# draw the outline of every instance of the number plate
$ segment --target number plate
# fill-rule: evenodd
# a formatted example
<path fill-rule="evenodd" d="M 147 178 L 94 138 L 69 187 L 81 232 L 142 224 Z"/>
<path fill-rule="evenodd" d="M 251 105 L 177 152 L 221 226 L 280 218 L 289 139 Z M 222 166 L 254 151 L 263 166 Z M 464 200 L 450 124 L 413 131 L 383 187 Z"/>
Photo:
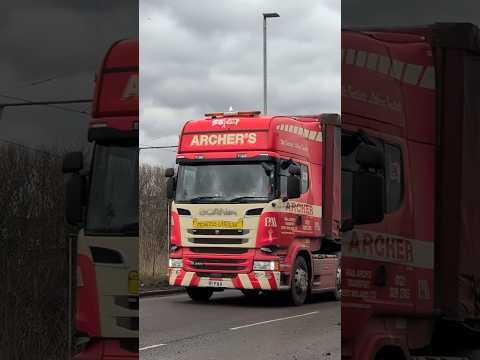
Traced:
<path fill-rule="evenodd" d="M 225 287 L 225 285 L 223 281 L 221 280 L 209 280 L 208 282 L 208 286 L 211 287 Z"/>

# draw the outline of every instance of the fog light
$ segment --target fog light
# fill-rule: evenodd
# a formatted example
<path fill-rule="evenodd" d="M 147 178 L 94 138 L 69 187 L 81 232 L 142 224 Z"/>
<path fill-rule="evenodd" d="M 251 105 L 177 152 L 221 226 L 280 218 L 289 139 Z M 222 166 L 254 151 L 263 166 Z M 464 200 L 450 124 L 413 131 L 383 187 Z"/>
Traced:
<path fill-rule="evenodd" d="M 253 268 L 253 270 L 264 271 L 279 271 L 280 268 L 278 260 L 273 260 L 275 261 L 254 261 Z"/>
<path fill-rule="evenodd" d="M 183 259 L 174 258 L 170 258 L 169 261 L 169 267 L 172 268 L 182 268 L 183 266 Z"/>

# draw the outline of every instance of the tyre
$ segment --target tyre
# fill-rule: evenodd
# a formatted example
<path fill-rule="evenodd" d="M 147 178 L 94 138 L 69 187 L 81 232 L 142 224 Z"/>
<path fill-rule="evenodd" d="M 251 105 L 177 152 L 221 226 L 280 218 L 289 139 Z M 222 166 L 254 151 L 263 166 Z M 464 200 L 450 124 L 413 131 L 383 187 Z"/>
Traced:
<path fill-rule="evenodd" d="M 209 288 L 195 287 L 187 287 L 186 289 L 187 293 L 192 300 L 198 302 L 205 302 L 209 300 L 213 293 L 213 290 Z"/>
<path fill-rule="evenodd" d="M 295 261 L 292 273 L 291 287 L 287 294 L 289 303 L 298 306 L 304 304 L 308 294 L 310 285 L 308 267 L 305 259 L 301 256 L 298 256 Z"/>
<path fill-rule="evenodd" d="M 259 295 L 260 291 L 261 290 L 249 289 L 242 289 L 241 291 L 245 297 L 246 296 L 248 298 L 253 298 Z"/>

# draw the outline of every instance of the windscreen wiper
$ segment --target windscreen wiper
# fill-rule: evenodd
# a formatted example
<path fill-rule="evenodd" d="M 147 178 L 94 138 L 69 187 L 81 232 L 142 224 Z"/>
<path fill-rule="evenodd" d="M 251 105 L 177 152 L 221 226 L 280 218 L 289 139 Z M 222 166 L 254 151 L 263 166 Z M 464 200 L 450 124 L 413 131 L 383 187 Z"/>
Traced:
<path fill-rule="evenodd" d="M 267 200 L 267 202 L 269 198 L 264 196 L 239 196 L 241 197 L 237 197 L 230 199 L 229 198 L 229 202 L 248 202 L 248 200 L 254 200 L 252 199 L 263 200 Z"/>
<path fill-rule="evenodd" d="M 222 196 L 199 196 L 186 200 L 189 202 L 193 203 L 205 200 L 220 199 L 224 199 L 224 197 Z"/>

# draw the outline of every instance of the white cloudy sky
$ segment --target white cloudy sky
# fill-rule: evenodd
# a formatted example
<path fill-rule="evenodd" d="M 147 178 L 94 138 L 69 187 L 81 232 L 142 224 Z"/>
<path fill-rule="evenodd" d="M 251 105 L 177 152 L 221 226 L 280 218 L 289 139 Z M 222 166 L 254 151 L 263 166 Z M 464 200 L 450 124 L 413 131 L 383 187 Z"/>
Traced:
<path fill-rule="evenodd" d="M 141 118 L 140 145 L 177 145 L 180 127 L 187 120 L 200 117 L 206 112 L 227 110 L 231 106 L 236 110 L 261 110 L 263 106 L 262 77 L 262 12 L 278 12 L 282 17 L 268 20 L 268 59 L 269 93 L 268 112 L 274 114 L 336 112 L 340 111 L 340 42 L 341 8 L 339 0 L 276 1 L 272 0 L 205 0 L 201 1 L 191 0 L 141 0 L 139 13 L 140 39 L 140 76 Z M 176 152 L 161 150 L 141 150 L 141 161 L 150 163 L 172 165 Z"/>

